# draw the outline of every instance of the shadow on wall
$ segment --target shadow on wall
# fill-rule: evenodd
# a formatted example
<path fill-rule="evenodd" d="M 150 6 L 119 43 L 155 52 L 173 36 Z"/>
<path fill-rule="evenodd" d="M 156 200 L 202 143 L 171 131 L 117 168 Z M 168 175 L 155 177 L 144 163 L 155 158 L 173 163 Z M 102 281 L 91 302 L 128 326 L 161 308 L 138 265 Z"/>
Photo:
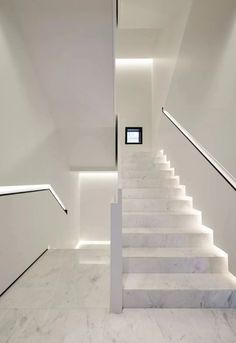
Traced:
<path fill-rule="evenodd" d="M 235 99 L 236 85 L 235 81 L 234 62 L 236 57 L 235 44 L 235 39 L 236 35 L 235 26 L 236 5 L 234 0 L 209 0 L 205 1 L 194 1 L 186 27 L 175 69 L 171 83 L 166 104 L 166 108 L 175 118 L 182 125 L 232 174 L 236 175 L 235 154 L 235 136 L 234 129 L 236 124 L 234 110 L 236 104 Z"/>
<path fill-rule="evenodd" d="M 60 242 L 56 239 L 51 244 L 56 243 L 62 247 L 73 247 L 72 242 L 76 243 L 78 239 L 78 228 L 76 221 L 75 208 L 77 204 L 72 202 L 76 197 L 76 181 L 68 170 L 59 135 L 50 114 L 48 105 L 36 76 L 22 36 L 21 32 L 11 1 L 0 2 L 0 53 L 1 57 L 0 72 L 1 76 L 0 85 L 1 100 L 0 105 L 0 112 L 2 113 L 0 129 L 0 153 L 2 166 L 0 172 L 0 185 L 45 184 L 51 184 L 67 206 L 70 212 L 68 221 L 60 220 L 60 216 L 53 217 L 52 213 L 48 212 L 48 223 L 53 225 L 46 226 L 56 234 L 61 231 L 62 237 Z M 2 223 L 4 228 L 4 221 L 8 219 L 4 216 Z M 42 214 L 38 210 L 38 220 Z M 29 232 L 32 227 L 28 227 Z M 57 231 L 53 231 L 57 226 Z"/>
<path fill-rule="evenodd" d="M 229 254 L 229 267 L 231 272 L 236 274 L 236 259 L 235 240 L 236 214 L 235 210 L 236 206 L 236 193 L 221 176 L 201 155 L 173 125 L 163 116 L 161 120 L 162 133 L 159 139 L 159 147 L 163 148 L 168 157 L 171 162 L 171 166 L 175 168 L 176 174 L 180 176 L 181 183 L 186 185 L 187 195 L 192 196 L 194 203 L 194 207 L 202 211 L 203 219 L 203 224 L 213 229 L 215 244 Z"/>

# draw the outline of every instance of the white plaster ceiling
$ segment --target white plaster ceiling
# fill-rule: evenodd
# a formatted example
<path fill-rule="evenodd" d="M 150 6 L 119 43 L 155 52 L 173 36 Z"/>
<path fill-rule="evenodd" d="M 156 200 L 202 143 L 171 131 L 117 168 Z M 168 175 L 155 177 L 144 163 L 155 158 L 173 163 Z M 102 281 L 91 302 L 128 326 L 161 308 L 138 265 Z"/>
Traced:
<path fill-rule="evenodd" d="M 45 101 L 54 120 L 64 146 L 70 166 L 77 168 L 79 166 L 91 167 L 96 166 L 107 168 L 113 165 L 114 155 L 114 126 L 113 103 L 113 88 L 114 84 L 113 73 L 113 16 L 112 2 L 104 0 L 6 0 L 11 2 L 27 53 L 28 53 Z"/>
<path fill-rule="evenodd" d="M 137 58 L 135 57 L 144 58 L 148 58 L 153 56 L 155 52 L 155 47 L 157 43 L 159 32 L 159 30 L 153 29 L 117 29 L 116 43 L 117 41 L 116 48 L 116 57 L 121 58 Z"/>
<path fill-rule="evenodd" d="M 119 28 L 124 28 L 129 29 L 133 28 L 158 29 L 165 27 L 171 19 L 172 20 L 182 4 L 182 0 L 125 0 L 119 0 Z"/>
<path fill-rule="evenodd" d="M 156 47 L 157 47 L 160 36 L 165 28 L 172 23 L 186 5 L 186 0 L 119 0 L 119 26 L 117 31 L 116 50 L 116 56 L 122 58 L 138 58 L 151 57 L 155 56 Z"/>

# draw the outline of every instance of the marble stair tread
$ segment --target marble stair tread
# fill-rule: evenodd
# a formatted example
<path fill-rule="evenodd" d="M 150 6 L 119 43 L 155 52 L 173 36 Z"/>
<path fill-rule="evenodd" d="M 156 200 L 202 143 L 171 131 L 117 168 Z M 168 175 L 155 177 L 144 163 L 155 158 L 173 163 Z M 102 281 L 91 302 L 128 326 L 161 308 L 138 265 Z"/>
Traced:
<path fill-rule="evenodd" d="M 180 184 L 180 185 L 173 186 L 169 185 L 165 185 L 161 186 L 163 185 L 159 185 L 156 187 L 152 187 L 153 189 L 166 188 L 185 188 L 185 186 Z M 145 189 L 149 189 L 149 187 L 137 187 L 138 190 Z M 129 189 L 129 187 L 122 187 L 122 189 Z M 132 188 L 132 190 L 134 189 L 136 188 Z"/>
<path fill-rule="evenodd" d="M 156 161 L 160 161 L 161 164 L 163 160 L 165 162 L 167 159 L 167 155 L 151 156 L 153 155 L 143 155 L 138 157 L 134 156 L 126 156 L 126 157 L 121 159 L 123 163 L 124 162 L 130 162 L 128 161 L 137 162 L 141 162 L 146 160 L 151 162 L 154 163 Z"/>
<path fill-rule="evenodd" d="M 153 227 L 147 228 L 149 227 L 144 227 L 124 228 L 122 229 L 122 233 L 127 234 L 177 234 L 201 234 L 203 233 L 210 234 L 212 233 L 212 229 L 202 225 L 202 226 L 190 228 L 186 227 L 187 228 L 181 228 L 176 227 L 178 228 L 169 227 L 171 228 L 166 227 L 166 228 Z"/>
<path fill-rule="evenodd" d="M 134 156 L 147 155 L 145 154 L 153 156 L 156 153 L 152 153 L 154 152 L 150 150 L 143 150 L 139 151 L 131 152 L 127 152 L 123 155 L 126 156 Z M 158 150 L 158 152 L 156 154 L 160 154 L 163 155 L 163 150 Z"/>
<path fill-rule="evenodd" d="M 146 172 L 144 171 L 136 170 L 130 171 L 128 170 L 124 171 L 123 170 L 121 174 L 123 179 L 132 179 L 133 177 L 136 178 L 144 178 L 148 177 L 153 178 L 162 178 L 165 176 L 173 177 L 175 176 L 175 172 L 174 168 L 168 168 L 170 169 L 158 170 L 147 170 Z"/>
<path fill-rule="evenodd" d="M 170 200 L 173 201 L 173 200 L 178 201 L 178 200 L 181 201 L 188 201 L 186 200 L 191 201 L 192 199 L 192 197 L 185 195 L 175 196 L 173 195 Z M 148 198 L 134 198 L 136 197 L 132 198 L 131 200 L 135 200 L 140 201 L 148 200 Z M 155 201 L 159 199 L 167 200 L 166 199 L 165 197 L 161 197 L 157 199 L 155 197 L 154 199 L 150 198 L 150 200 L 154 200 Z M 179 187 L 174 187 L 177 188 Z"/>
<path fill-rule="evenodd" d="M 123 273 L 123 288 L 126 290 L 193 290 L 218 290 L 225 289 L 236 290 L 236 278 L 231 273 L 227 272 L 228 273 L 197 273 L 199 274 L 191 273 L 167 273 L 169 274 L 161 273 Z"/>
<path fill-rule="evenodd" d="M 127 228 L 123 228 L 122 233 L 123 247 L 131 247 L 136 248 L 140 247 L 151 248 L 174 248 L 189 247 L 187 248 L 196 247 L 206 247 L 213 246 L 213 231 L 207 228 L 197 227 L 190 228 L 187 226 L 186 228 L 170 227 L 161 228 L 153 227 L 154 228 L 147 227 Z"/>
<path fill-rule="evenodd" d="M 146 155 L 148 154 L 140 156 L 139 157 L 135 156 L 127 156 L 122 158 L 122 162 L 131 161 L 147 161 L 145 160 L 152 161 L 165 161 L 167 159 L 167 155 L 161 155 L 157 156 L 153 155 Z"/>
<path fill-rule="evenodd" d="M 165 182 L 163 181 L 170 180 L 179 180 L 179 176 L 177 176 L 175 175 L 164 178 L 159 174 L 157 173 L 156 175 L 152 173 L 153 174 L 140 176 L 127 177 L 123 177 L 122 175 L 122 180 L 129 181 L 135 180 L 136 181 L 143 181 L 148 179 L 160 181 Z"/>
<path fill-rule="evenodd" d="M 126 212 L 135 211 L 133 212 L 139 211 L 146 212 L 146 211 L 150 212 L 157 211 L 188 211 L 192 209 L 193 209 L 193 202 L 191 197 L 183 196 L 174 196 L 176 197 L 166 198 L 156 198 L 152 199 L 132 198 L 123 198 L 123 210 Z"/>
<path fill-rule="evenodd" d="M 152 187 L 152 190 L 156 190 L 158 191 L 160 189 L 185 189 L 185 186 L 183 185 L 178 185 L 174 186 L 168 185 L 159 185 L 156 187 Z M 140 192 L 141 191 L 150 190 L 150 187 L 135 187 L 137 188 L 133 187 L 134 188 L 126 187 L 122 187 L 123 190 L 132 190 L 132 191 L 136 189 L 137 190 Z M 144 197 L 145 199 L 145 196 Z"/>
<path fill-rule="evenodd" d="M 151 215 L 167 215 L 165 214 L 172 215 L 176 215 L 174 216 L 181 215 L 200 215 L 201 213 L 202 212 L 194 209 L 189 209 L 188 211 L 184 210 L 168 211 L 147 211 L 143 212 L 139 211 L 123 211 L 123 215 L 142 215 L 146 216 Z"/>
<path fill-rule="evenodd" d="M 147 188 L 151 188 L 159 186 L 164 186 L 166 185 L 170 187 L 178 186 L 179 184 L 179 177 L 177 176 L 173 176 L 175 177 L 170 177 L 162 179 L 163 178 L 140 178 L 126 179 L 122 179 L 122 182 L 121 180 L 122 187 L 137 188 L 141 188 L 145 187 Z"/>
<path fill-rule="evenodd" d="M 123 165 L 124 168 L 132 170 L 134 166 L 135 167 L 140 167 L 141 170 L 145 169 L 144 170 L 152 168 L 163 168 L 170 169 L 170 161 L 158 162 L 156 162 L 152 160 L 146 162 L 141 160 L 136 160 L 138 161 L 133 161 L 131 162 L 127 161 L 123 161 L 122 165 Z"/>
<path fill-rule="evenodd" d="M 181 258 L 204 257 L 227 257 L 227 254 L 222 250 L 215 246 L 211 246 L 207 248 L 198 248 L 200 247 L 192 248 L 155 248 L 146 248 L 140 247 L 136 248 L 130 247 L 122 249 L 122 254 L 123 258 L 159 258 L 163 257 L 168 258 Z"/>
<path fill-rule="evenodd" d="M 143 161 L 147 160 L 152 162 L 158 160 L 162 161 L 163 160 L 165 161 L 167 159 L 167 155 L 161 154 L 156 155 L 150 154 L 144 154 L 137 156 L 131 155 L 123 156 L 121 159 L 122 162 L 131 161 Z"/>
<path fill-rule="evenodd" d="M 181 185 L 177 186 L 170 186 L 164 185 L 166 186 L 152 187 L 133 188 L 127 187 L 123 187 L 122 198 L 125 199 L 156 199 L 163 198 L 161 199 L 167 198 L 167 199 L 178 196 L 185 196 L 186 191 L 185 186 Z"/>
<path fill-rule="evenodd" d="M 170 211 L 164 210 L 166 211 L 154 211 L 138 212 L 140 211 L 132 212 L 134 211 L 123 212 L 122 220 L 123 222 L 123 227 L 191 227 L 195 227 L 201 225 L 202 221 L 201 212 L 192 210 L 186 211 Z"/>
<path fill-rule="evenodd" d="M 167 162 L 147 163 L 140 162 L 134 163 L 123 163 L 123 165 L 122 167 L 124 171 L 133 171 L 138 169 L 138 170 L 143 172 L 159 170 L 170 170 L 171 166 L 169 161 L 165 161 Z"/>
<path fill-rule="evenodd" d="M 157 173 L 157 175 L 160 173 L 166 173 L 168 171 L 174 172 L 175 170 L 175 168 L 173 167 L 171 167 L 166 170 L 157 170 L 147 169 L 147 174 L 144 175 L 153 175 L 153 172 Z M 131 170 L 130 172 L 134 173 L 136 171 Z M 143 171 L 142 172 L 143 174 Z"/>
<path fill-rule="evenodd" d="M 179 181 L 179 176 L 172 176 L 164 178 L 159 176 L 160 175 L 154 175 L 152 176 L 135 177 L 129 178 L 122 177 L 122 182 L 125 181 L 127 183 L 132 181 L 135 182 L 147 181 L 149 180 L 153 182 L 155 181 L 156 182 L 161 183 L 159 182 L 175 181 Z"/>

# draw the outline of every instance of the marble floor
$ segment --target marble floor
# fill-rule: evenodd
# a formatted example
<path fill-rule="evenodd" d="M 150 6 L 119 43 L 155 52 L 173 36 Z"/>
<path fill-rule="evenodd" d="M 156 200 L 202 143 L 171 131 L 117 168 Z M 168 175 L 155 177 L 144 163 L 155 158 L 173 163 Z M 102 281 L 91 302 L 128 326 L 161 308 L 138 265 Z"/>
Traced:
<path fill-rule="evenodd" d="M 193 343 L 236 343 L 236 310 L 180 309 L 144 309 L 124 310 L 121 315 L 109 314 L 109 258 L 106 250 L 83 249 L 81 250 L 50 250 L 7 291 L 0 299 L 0 343 L 141 343 L 145 342 L 150 343 L 178 342 Z"/>

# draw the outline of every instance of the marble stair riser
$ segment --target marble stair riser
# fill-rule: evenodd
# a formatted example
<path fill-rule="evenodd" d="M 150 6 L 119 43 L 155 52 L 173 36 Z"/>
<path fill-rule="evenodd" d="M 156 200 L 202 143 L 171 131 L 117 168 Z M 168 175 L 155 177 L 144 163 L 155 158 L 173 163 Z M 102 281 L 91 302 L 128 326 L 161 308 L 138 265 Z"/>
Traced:
<path fill-rule="evenodd" d="M 147 157 L 152 158 L 164 156 L 163 151 L 159 151 L 154 153 L 155 152 L 145 151 L 147 152 L 143 151 L 135 151 L 137 152 L 127 153 L 123 156 L 122 155 L 122 159 L 123 159 L 127 158 L 132 157 L 137 159 Z"/>
<path fill-rule="evenodd" d="M 222 289 L 216 290 L 199 290 L 197 289 L 193 290 L 164 290 L 123 290 L 123 306 L 126 308 L 236 308 L 236 290 L 226 290 Z"/>
<path fill-rule="evenodd" d="M 127 179 L 123 179 L 122 182 L 122 187 L 137 188 L 151 188 L 161 186 L 175 187 L 179 185 L 179 178 L 177 177 L 173 177 L 175 178 L 167 178 L 163 179 L 153 178 L 145 178 Z"/>
<path fill-rule="evenodd" d="M 186 187 L 183 186 L 179 187 L 169 187 L 149 188 L 124 188 L 122 193 L 123 199 L 133 199 L 131 198 L 140 199 L 148 199 L 165 198 L 169 199 L 169 198 L 185 196 L 185 188 Z"/>
<path fill-rule="evenodd" d="M 159 199 L 123 199 L 123 209 L 125 212 L 132 211 L 136 212 L 137 211 L 145 212 L 146 211 L 150 212 L 153 211 L 185 211 L 192 209 L 192 200 L 191 198 L 181 199 L 169 199 L 161 198 Z"/>
<path fill-rule="evenodd" d="M 147 171 L 162 170 L 166 170 L 170 169 L 170 162 L 162 163 L 140 163 L 136 162 L 138 163 L 123 163 L 122 167 L 124 171 L 125 170 L 138 170 Z"/>
<path fill-rule="evenodd" d="M 218 256 L 190 257 L 162 257 L 158 257 L 123 257 L 123 273 L 222 273 L 227 271 L 228 267 L 227 257 Z"/>
<path fill-rule="evenodd" d="M 126 212 L 128 213 L 123 213 L 123 227 L 179 227 L 177 228 L 184 227 L 197 227 L 201 225 L 201 213 L 191 214 L 178 214 L 161 212 L 159 213 L 152 213 L 142 214 L 138 212 L 134 214 L 135 213 L 130 213 Z"/>
<path fill-rule="evenodd" d="M 198 247 L 204 247 L 213 246 L 213 237 L 211 233 L 180 233 L 174 234 L 176 233 L 146 233 L 148 234 L 140 233 L 141 234 L 133 233 L 135 234 L 129 233 L 123 233 L 123 247 L 146 247 L 167 248 Z"/>
<path fill-rule="evenodd" d="M 145 156 L 137 158 L 131 156 L 129 157 L 124 158 L 122 161 L 122 163 L 155 163 L 160 163 L 167 162 L 167 159 L 165 155 L 161 156 L 158 156 L 154 158 L 153 158 L 149 156 Z"/>
<path fill-rule="evenodd" d="M 152 159 L 153 162 L 154 160 L 154 163 L 163 163 L 167 162 L 167 158 L 166 155 L 162 155 L 164 156 L 157 156 Z"/>
<path fill-rule="evenodd" d="M 136 170 L 130 171 L 129 170 L 121 172 L 122 177 L 123 179 L 142 178 L 158 178 L 162 179 L 165 178 L 169 178 L 174 177 L 174 169 L 166 169 L 168 170 L 163 170 L 145 171 Z"/>
<path fill-rule="evenodd" d="M 153 159 L 155 163 L 163 162 L 167 162 L 167 156 L 165 155 L 161 155 L 163 156 L 157 156 L 153 158 L 155 159 Z"/>

